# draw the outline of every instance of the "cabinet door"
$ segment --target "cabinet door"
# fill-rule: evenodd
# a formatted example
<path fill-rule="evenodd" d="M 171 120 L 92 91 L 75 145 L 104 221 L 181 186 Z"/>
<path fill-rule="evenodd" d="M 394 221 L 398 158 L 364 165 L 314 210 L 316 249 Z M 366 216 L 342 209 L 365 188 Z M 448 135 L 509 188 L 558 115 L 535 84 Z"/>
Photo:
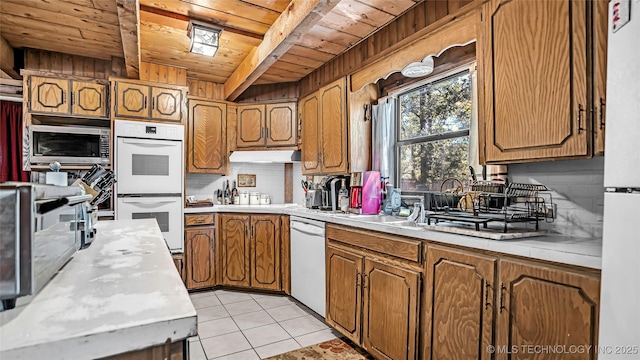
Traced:
<path fill-rule="evenodd" d="M 520 350 L 517 354 L 507 354 L 499 351 L 495 359 L 550 359 L 549 353 L 532 353 L 521 350 L 529 346 L 541 345 L 562 346 L 567 350 L 572 346 L 591 346 L 591 349 L 597 349 L 598 318 L 600 283 L 598 278 L 576 273 L 518 261 L 501 260 L 499 264 L 499 275 L 500 287 L 496 290 L 499 297 L 497 309 L 496 347 L 516 348 Z M 597 353 L 593 351 L 580 354 L 575 353 L 570 356 L 571 359 L 595 359 Z"/>
<path fill-rule="evenodd" d="M 361 336 L 361 326 L 362 304 L 361 299 L 362 293 L 361 284 L 363 261 L 363 257 L 359 255 L 344 251 L 340 249 L 328 246 L 326 256 L 326 283 L 327 291 L 326 322 L 356 344 L 360 344 Z"/>
<path fill-rule="evenodd" d="M 587 1 L 559 1 L 495 0 L 486 4 L 484 16 L 484 60 L 485 112 L 483 118 L 485 125 L 485 153 L 487 162 L 503 162 L 587 155 L 591 127 L 587 125 L 589 103 L 587 99 Z"/>
<path fill-rule="evenodd" d="M 241 215 L 233 215 L 223 214 L 221 217 L 221 237 L 220 241 L 222 268 L 222 283 L 226 285 L 244 286 L 247 287 L 250 285 L 250 255 L 249 232 L 249 216 Z"/>
<path fill-rule="evenodd" d="M 61 114 L 69 114 L 70 109 L 69 104 L 69 80 L 34 76 L 30 76 L 29 81 L 30 100 L 29 105 L 31 112 Z"/>
<path fill-rule="evenodd" d="M 186 283 L 185 271 L 186 271 L 184 264 L 184 258 L 183 254 L 172 254 L 173 261 L 178 273 L 181 277 L 182 281 Z"/>
<path fill-rule="evenodd" d="M 277 215 L 252 215 L 250 220 L 251 226 L 251 283 L 252 288 L 279 290 L 281 289 L 280 252 L 281 236 L 280 217 Z"/>
<path fill-rule="evenodd" d="M 320 107 L 318 93 L 317 91 L 302 100 L 300 105 L 302 122 L 302 151 L 301 155 L 302 159 L 302 174 L 316 174 L 320 173 L 319 152 L 319 145 L 320 141 L 319 132 L 319 123 L 320 119 L 319 115 Z"/>
<path fill-rule="evenodd" d="M 423 358 L 435 360 L 440 359 L 462 360 L 473 359 L 491 359 L 491 353 L 485 351 L 493 342 L 494 282 L 496 259 L 449 248 L 429 246 L 426 261 L 426 276 L 424 294 L 424 317 Z"/>
<path fill-rule="evenodd" d="M 593 114 L 594 118 L 593 124 L 594 130 L 594 154 L 599 155 L 604 153 L 605 126 L 606 124 L 605 114 L 606 106 L 606 76 L 608 33 L 608 1 L 594 1 L 592 4 L 594 8 L 593 25 L 593 52 L 594 56 L 593 63 L 594 70 L 593 79 L 594 82 L 593 87 L 593 106 L 594 110 Z"/>
<path fill-rule="evenodd" d="M 202 227 L 195 229 L 187 229 L 185 232 L 186 273 L 186 284 L 188 289 L 193 289 L 211 287 L 216 286 L 215 277 L 215 260 L 214 262 L 215 231 L 215 227 Z"/>
<path fill-rule="evenodd" d="M 320 149 L 322 174 L 338 173 L 346 173 L 348 170 L 347 155 L 347 120 L 346 97 L 346 87 L 345 78 L 341 79 L 330 84 L 320 90 L 321 118 L 321 122 L 319 138 L 321 144 Z"/>
<path fill-rule="evenodd" d="M 238 148 L 249 147 L 264 146 L 265 105 L 238 105 L 237 128 L 237 134 L 236 145 Z"/>
<path fill-rule="evenodd" d="M 71 111 L 73 115 L 80 115 L 90 117 L 96 117 L 107 118 L 107 85 L 102 84 L 86 82 L 72 81 L 72 99 L 71 101 L 72 107 Z"/>
<path fill-rule="evenodd" d="M 226 132 L 226 104 L 211 102 L 189 100 L 189 115 L 187 127 L 187 142 L 186 146 L 187 160 L 187 172 L 192 173 L 200 173 L 225 174 L 227 169 Z"/>
<path fill-rule="evenodd" d="M 296 108 L 295 103 L 284 103 L 280 104 L 266 104 L 266 146 L 270 147 L 287 146 L 297 146 Z"/>
<path fill-rule="evenodd" d="M 116 117 L 124 117 L 145 118 L 149 118 L 149 109 L 148 105 L 149 87 L 145 85 L 123 82 L 115 82 L 115 108 L 114 112 Z"/>
<path fill-rule="evenodd" d="M 420 274 L 417 272 L 365 258 L 365 269 L 363 283 L 363 328 L 362 335 L 364 348 L 377 359 L 415 359 L 417 354 L 417 347 Z"/>
<path fill-rule="evenodd" d="M 160 87 L 151 87 L 151 118 L 154 119 L 178 122 L 182 122 L 182 91 L 175 89 Z"/>

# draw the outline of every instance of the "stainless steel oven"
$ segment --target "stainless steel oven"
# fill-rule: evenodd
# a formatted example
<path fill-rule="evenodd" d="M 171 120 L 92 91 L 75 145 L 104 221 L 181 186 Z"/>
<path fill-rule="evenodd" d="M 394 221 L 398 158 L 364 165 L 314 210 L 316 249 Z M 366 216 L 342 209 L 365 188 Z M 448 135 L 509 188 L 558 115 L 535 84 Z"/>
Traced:
<path fill-rule="evenodd" d="M 182 125 L 115 120 L 114 125 L 115 148 L 116 202 L 116 219 L 156 218 L 170 251 L 179 252 L 183 250 L 183 214 L 184 154 L 183 147 L 184 129 Z"/>
<path fill-rule="evenodd" d="M 110 129 L 101 127 L 79 126 L 47 125 L 31 125 L 29 128 L 29 149 L 28 153 L 30 164 L 47 164 L 53 161 L 57 161 L 64 165 L 74 165 L 91 164 L 110 165 Z"/>
<path fill-rule="evenodd" d="M 3 310 L 12 308 L 19 297 L 36 294 L 80 247 L 80 228 L 82 209 L 82 204 L 91 198 L 91 195 L 82 195 L 80 187 L 65 187 L 41 185 L 26 183 L 5 183 L 0 185 L 0 255 L 0 295 Z"/>

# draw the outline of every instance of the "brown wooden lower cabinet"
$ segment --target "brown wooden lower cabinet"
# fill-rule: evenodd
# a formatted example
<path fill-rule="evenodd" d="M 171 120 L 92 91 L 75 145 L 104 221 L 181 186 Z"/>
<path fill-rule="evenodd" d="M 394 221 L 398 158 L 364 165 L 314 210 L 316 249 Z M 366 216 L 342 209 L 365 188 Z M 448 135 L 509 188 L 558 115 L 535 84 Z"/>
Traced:
<path fill-rule="evenodd" d="M 335 328 L 349 339 L 356 343 L 360 343 L 361 315 L 362 310 L 361 289 L 361 277 L 364 257 L 360 255 L 341 250 L 332 246 L 328 246 L 326 256 L 326 284 L 327 288 L 326 292 L 327 296 L 326 316 L 325 318 L 327 323 Z"/>
<path fill-rule="evenodd" d="M 216 269 L 215 253 L 216 239 L 215 216 L 212 214 L 185 214 L 185 235 L 184 270 L 185 283 L 188 289 L 198 289 L 212 287 L 216 285 L 215 267 Z"/>
<path fill-rule="evenodd" d="M 400 242 L 409 247 L 413 244 L 404 239 L 378 234 L 374 237 L 367 237 L 364 231 L 349 231 L 342 227 L 327 226 L 327 248 L 326 259 L 327 299 L 326 322 L 338 331 L 379 359 L 415 359 L 417 355 L 421 274 L 418 266 L 409 262 L 377 255 L 366 248 L 353 248 L 343 245 L 354 242 L 377 249 L 392 248 Z M 419 247 L 419 242 L 414 244 Z"/>
<path fill-rule="evenodd" d="M 283 221 L 286 217 L 278 215 L 254 215 L 220 214 L 220 258 L 221 284 L 226 285 L 248 287 L 256 289 L 274 290 L 278 291 L 282 290 L 282 270 L 288 268 L 289 259 L 283 259 L 281 230 Z"/>
<path fill-rule="evenodd" d="M 508 354 L 502 351 L 497 352 L 496 359 L 580 359 L 597 359 L 597 342 L 600 292 L 600 283 L 599 276 L 561 269 L 523 261 L 505 259 L 499 261 L 499 286 L 496 290 L 497 297 L 496 348 L 516 349 L 517 353 Z M 590 352 L 554 355 L 536 350 L 535 346 L 571 351 L 571 346 L 590 347 Z"/>
<path fill-rule="evenodd" d="M 142 360 L 140 359 L 149 360 L 181 360 L 189 358 L 186 352 L 186 340 L 169 343 L 155 346 L 145 349 L 112 356 L 101 359 L 103 360 Z"/>
<path fill-rule="evenodd" d="M 492 359 L 492 354 L 486 350 L 493 342 L 494 282 L 497 259 L 461 250 L 428 245 L 425 266 L 424 310 L 422 338 L 423 359 L 428 360 L 450 359 L 455 360 L 480 359 Z"/>
<path fill-rule="evenodd" d="M 180 276 L 183 282 L 186 282 L 185 271 L 184 254 L 180 253 L 175 253 L 177 254 L 172 254 L 173 261 Z"/>
<path fill-rule="evenodd" d="M 379 359 L 415 359 L 417 352 L 418 319 L 420 279 L 420 273 L 397 266 L 370 259 L 365 257 L 365 269 L 363 278 L 363 344 L 365 349 L 375 357 Z"/>

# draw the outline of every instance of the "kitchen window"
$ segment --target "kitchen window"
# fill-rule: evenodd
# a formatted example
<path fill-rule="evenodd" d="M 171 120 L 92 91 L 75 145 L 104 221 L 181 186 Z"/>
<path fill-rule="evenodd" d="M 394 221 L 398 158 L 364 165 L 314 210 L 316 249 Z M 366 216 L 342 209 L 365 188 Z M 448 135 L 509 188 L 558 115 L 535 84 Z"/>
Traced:
<path fill-rule="evenodd" d="M 477 145 L 474 141 L 471 146 L 472 113 L 475 102 L 472 98 L 472 75 L 467 66 L 454 72 L 428 80 L 408 90 L 401 91 L 397 97 L 395 153 L 396 180 L 403 192 L 428 191 L 440 191 L 444 181 L 454 178 L 463 182 L 469 178 L 470 148 Z"/>

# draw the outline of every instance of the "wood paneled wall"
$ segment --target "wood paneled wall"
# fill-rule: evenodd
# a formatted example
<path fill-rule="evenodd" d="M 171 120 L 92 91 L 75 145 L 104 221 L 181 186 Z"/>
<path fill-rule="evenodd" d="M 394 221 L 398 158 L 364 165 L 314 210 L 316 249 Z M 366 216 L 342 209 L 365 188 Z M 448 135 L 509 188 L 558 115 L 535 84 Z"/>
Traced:
<path fill-rule="evenodd" d="M 274 100 L 289 100 L 298 98 L 299 91 L 298 82 L 289 82 L 285 83 L 280 83 L 256 85 L 251 86 L 236 99 L 236 102 L 250 102 Z"/>
<path fill-rule="evenodd" d="M 110 60 L 106 60 L 54 52 L 44 50 L 30 49 L 25 49 L 24 54 L 24 68 L 28 70 L 34 70 L 99 79 L 107 79 L 111 76 L 120 77 L 126 77 L 126 72 L 124 59 L 115 57 Z"/>
<path fill-rule="evenodd" d="M 156 82 L 165 84 L 185 86 L 187 85 L 186 68 L 183 68 L 158 64 L 145 62 L 141 62 L 139 73 L 140 80 Z"/>
<path fill-rule="evenodd" d="M 313 72 L 300 80 L 299 96 L 305 96 L 336 79 L 350 74 L 371 63 L 387 55 L 388 50 L 402 40 L 416 33 L 448 15 L 456 13 L 460 8 L 473 2 L 481 3 L 486 0 L 425 0 L 374 34 L 342 54 L 329 61 Z"/>
<path fill-rule="evenodd" d="M 189 89 L 189 96 L 194 96 L 216 100 L 225 100 L 224 88 L 224 84 L 216 83 L 208 81 L 194 79 L 189 77 L 186 81 Z"/>

